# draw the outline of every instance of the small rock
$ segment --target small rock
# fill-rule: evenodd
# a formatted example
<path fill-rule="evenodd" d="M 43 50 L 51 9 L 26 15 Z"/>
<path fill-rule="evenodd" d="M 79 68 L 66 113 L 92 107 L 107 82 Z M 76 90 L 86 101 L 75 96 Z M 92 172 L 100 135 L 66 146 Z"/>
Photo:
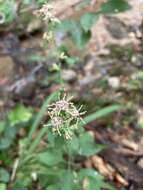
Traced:
<path fill-rule="evenodd" d="M 79 86 L 83 86 L 81 87 L 86 86 L 92 84 L 93 84 L 93 82 L 97 79 L 95 77 L 91 75 L 88 75 L 83 78 L 79 80 Z"/>
<path fill-rule="evenodd" d="M 119 88 L 120 84 L 120 79 L 117 77 L 111 77 L 109 78 L 108 79 L 108 83 L 110 87 L 115 88 Z"/>
<path fill-rule="evenodd" d="M 108 16 L 107 19 L 108 19 L 108 23 L 106 25 L 107 30 L 109 31 L 112 36 L 113 37 L 117 39 L 127 38 L 128 37 L 128 33 L 126 28 L 123 22 L 117 18 L 115 17 Z"/>
<path fill-rule="evenodd" d="M 75 72 L 76 71 L 70 70 L 63 70 L 62 73 L 62 77 L 65 81 L 72 82 L 77 78 L 77 76 Z"/>

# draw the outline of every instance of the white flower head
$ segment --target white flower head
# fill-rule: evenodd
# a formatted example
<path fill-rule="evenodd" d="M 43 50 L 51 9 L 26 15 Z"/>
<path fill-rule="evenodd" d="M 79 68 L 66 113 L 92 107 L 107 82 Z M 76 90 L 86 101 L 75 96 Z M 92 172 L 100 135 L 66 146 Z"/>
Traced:
<path fill-rule="evenodd" d="M 83 121 L 84 120 L 80 117 L 86 112 L 80 112 L 82 105 L 78 110 L 76 107 L 73 102 L 71 102 L 72 97 L 69 98 L 68 99 L 66 94 L 64 94 L 62 99 L 60 99 L 54 103 L 49 106 L 48 107 L 48 113 L 50 117 L 52 126 L 53 126 L 53 131 L 58 133 L 61 136 L 63 134 L 66 140 L 67 139 L 71 139 L 73 132 L 73 130 L 77 129 L 77 127 L 79 123 L 79 121 Z"/>

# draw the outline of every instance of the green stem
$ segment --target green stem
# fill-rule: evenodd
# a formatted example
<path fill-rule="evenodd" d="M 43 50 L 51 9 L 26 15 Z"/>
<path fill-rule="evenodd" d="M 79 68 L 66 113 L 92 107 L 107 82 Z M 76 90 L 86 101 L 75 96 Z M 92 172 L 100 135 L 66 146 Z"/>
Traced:
<path fill-rule="evenodd" d="M 71 171 L 71 164 L 72 162 L 71 157 L 71 153 L 69 148 L 68 147 L 67 145 L 68 158 L 68 171 Z"/>
<path fill-rule="evenodd" d="M 38 135 L 34 141 L 31 145 L 28 151 L 28 154 L 34 153 L 33 152 L 36 148 L 40 142 L 40 141 L 45 134 L 48 130 L 48 127 L 52 125 L 50 124 L 47 125 L 41 129 Z"/>

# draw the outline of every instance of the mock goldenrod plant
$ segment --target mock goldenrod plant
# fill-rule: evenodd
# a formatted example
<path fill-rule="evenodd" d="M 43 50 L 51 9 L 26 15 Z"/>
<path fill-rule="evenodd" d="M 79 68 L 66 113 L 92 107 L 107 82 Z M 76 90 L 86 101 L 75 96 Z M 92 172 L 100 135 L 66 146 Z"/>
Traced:
<path fill-rule="evenodd" d="M 33 183 L 37 185 L 39 190 L 96 190 L 106 189 L 109 190 L 115 190 L 112 186 L 106 183 L 101 175 L 93 169 L 82 168 L 83 160 L 101 151 L 104 147 L 95 143 L 94 136 L 86 131 L 83 126 L 88 123 L 111 112 L 118 110 L 121 106 L 113 105 L 83 118 L 82 118 L 86 112 L 81 110 L 83 110 L 82 105 L 78 108 L 73 101 L 73 97 L 63 90 L 64 85 L 62 79 L 60 62 L 57 66 L 61 83 L 61 89 L 53 93 L 44 101 L 43 105 L 29 129 L 28 136 L 20 141 L 19 146 L 19 153 L 18 157 L 15 161 L 11 177 L 12 185 L 12 190 L 26 190 L 31 189 Z M 43 7 L 35 12 L 48 24 L 50 23 L 59 24 L 60 22 L 53 12 L 53 7 L 48 4 L 44 4 Z M 52 38 L 54 41 L 54 33 L 51 28 L 44 34 L 44 38 L 48 39 L 48 44 Z M 66 55 L 62 52 L 59 56 L 59 59 L 66 59 Z M 43 120 L 48 120 L 47 123 L 43 124 Z M 78 162 L 80 159 L 82 163 Z"/>

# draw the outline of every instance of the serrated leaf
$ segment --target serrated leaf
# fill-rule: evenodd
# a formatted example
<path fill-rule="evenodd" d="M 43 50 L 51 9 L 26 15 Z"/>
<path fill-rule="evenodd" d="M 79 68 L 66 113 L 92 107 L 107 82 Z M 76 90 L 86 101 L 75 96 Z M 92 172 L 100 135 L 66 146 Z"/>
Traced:
<path fill-rule="evenodd" d="M 94 24 L 98 21 L 99 17 L 99 14 L 93 13 L 87 13 L 83 15 L 80 19 L 80 23 L 85 32 L 88 32 Z"/>

